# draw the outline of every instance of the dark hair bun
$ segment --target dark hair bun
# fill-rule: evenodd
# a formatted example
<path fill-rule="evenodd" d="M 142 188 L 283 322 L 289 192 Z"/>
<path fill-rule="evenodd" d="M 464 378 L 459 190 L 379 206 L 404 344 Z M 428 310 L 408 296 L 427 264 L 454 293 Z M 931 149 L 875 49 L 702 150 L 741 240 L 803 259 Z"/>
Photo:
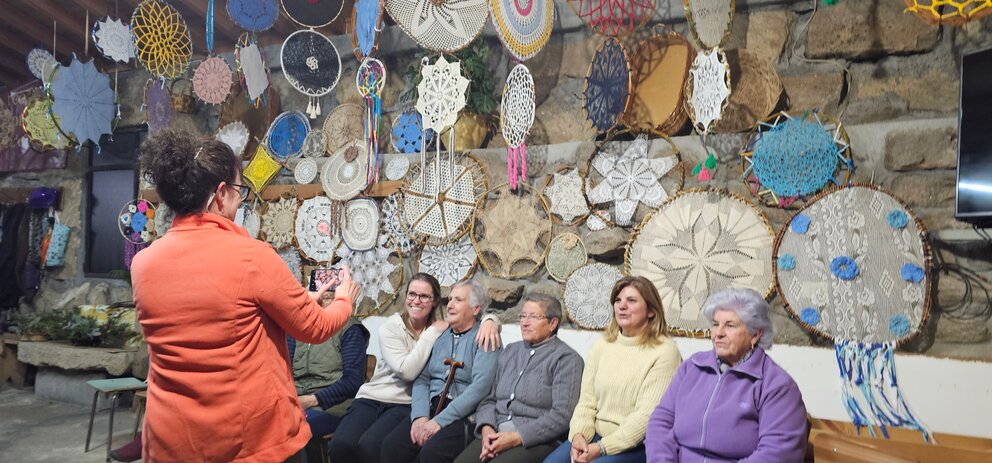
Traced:
<path fill-rule="evenodd" d="M 141 148 L 140 159 L 142 172 L 147 181 L 154 184 L 161 199 L 178 215 L 183 215 L 202 211 L 210 194 L 221 181 L 231 183 L 240 172 L 240 162 L 227 145 L 215 140 L 200 142 L 187 132 L 164 130 L 146 140 Z"/>

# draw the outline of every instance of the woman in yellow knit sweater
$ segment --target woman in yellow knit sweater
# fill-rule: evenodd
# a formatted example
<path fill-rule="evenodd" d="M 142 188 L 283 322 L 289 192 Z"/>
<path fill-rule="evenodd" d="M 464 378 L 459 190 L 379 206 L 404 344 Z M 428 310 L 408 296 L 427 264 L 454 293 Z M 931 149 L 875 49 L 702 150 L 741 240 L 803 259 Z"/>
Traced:
<path fill-rule="evenodd" d="M 569 439 L 547 457 L 544 463 L 638 463 L 645 463 L 644 439 L 649 418 L 682 360 L 674 341 L 667 336 L 667 327 L 658 291 L 650 281 L 642 277 L 625 277 L 616 283 L 611 292 L 614 316 L 602 339 L 596 342 L 589 353 L 583 374 L 580 396 L 570 423 Z"/>

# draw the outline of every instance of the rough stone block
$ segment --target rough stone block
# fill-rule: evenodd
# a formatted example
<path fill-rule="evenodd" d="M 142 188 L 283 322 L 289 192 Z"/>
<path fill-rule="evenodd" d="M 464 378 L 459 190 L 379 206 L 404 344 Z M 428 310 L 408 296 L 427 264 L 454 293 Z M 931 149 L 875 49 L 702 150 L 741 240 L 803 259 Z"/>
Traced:
<path fill-rule="evenodd" d="M 584 242 L 587 252 L 591 257 L 602 258 L 608 258 L 623 254 L 626 245 L 630 235 L 628 231 L 620 227 L 612 227 L 604 230 L 591 232 L 584 238 Z"/>
<path fill-rule="evenodd" d="M 746 45 L 747 49 L 760 57 L 773 63 L 777 63 L 788 40 L 796 15 L 790 11 L 778 10 L 776 11 L 764 11 L 748 14 L 748 24 L 746 36 Z"/>
<path fill-rule="evenodd" d="M 844 80 L 842 72 L 838 71 L 827 71 L 805 74 L 780 75 L 780 79 L 789 101 L 788 108 L 793 111 L 803 111 L 815 108 L 820 108 L 832 112 L 836 106 L 843 88 Z"/>
<path fill-rule="evenodd" d="M 992 338 L 987 322 L 983 319 L 979 319 L 963 321 L 954 320 L 943 316 L 938 323 L 936 335 L 939 340 L 951 343 L 978 343 L 985 342 Z"/>
<path fill-rule="evenodd" d="M 914 130 L 898 130 L 887 133 L 885 144 L 885 165 L 889 170 L 902 171 L 925 169 L 955 169 L 956 162 L 957 130 L 953 127 L 939 127 L 935 128 Z"/>
<path fill-rule="evenodd" d="M 477 273 L 475 278 L 487 289 L 489 295 L 492 300 L 493 305 L 505 306 L 516 304 L 522 296 L 524 291 L 524 285 L 519 281 L 514 281 L 492 278 L 487 275 L 483 277 Z"/>
<path fill-rule="evenodd" d="M 916 69 L 907 69 L 903 72 L 892 72 L 886 71 L 880 77 L 873 67 L 856 68 L 853 72 L 854 82 L 854 90 L 851 104 L 864 100 L 869 100 L 865 106 L 879 105 L 873 99 L 889 94 L 894 95 L 905 104 L 905 109 L 917 111 L 953 112 L 957 109 L 959 96 L 959 81 L 956 70 L 944 66 L 934 65 L 924 70 Z M 895 118 L 903 114 L 897 113 L 884 118 Z M 852 114 L 853 108 L 847 111 Z"/>
<path fill-rule="evenodd" d="M 18 356 L 19 361 L 33 365 L 55 367 L 67 370 L 104 370 L 111 375 L 120 376 L 129 371 L 134 355 L 134 350 L 129 350 L 91 347 L 80 347 L 60 342 L 24 342 L 19 345 Z"/>
<path fill-rule="evenodd" d="M 889 187 L 895 196 L 903 200 L 911 207 L 919 206 L 926 207 L 949 207 L 952 215 L 956 181 L 954 172 L 937 171 L 929 172 L 914 172 L 896 176 Z"/>
<path fill-rule="evenodd" d="M 913 15 L 903 13 L 904 5 L 897 1 L 847 1 L 817 12 L 809 26 L 806 54 L 808 58 L 829 58 L 868 59 L 889 54 L 908 54 L 926 52 L 932 50 L 938 42 L 940 29 L 924 23 Z"/>
<path fill-rule="evenodd" d="M 546 134 L 548 143 L 555 144 L 576 141 L 595 140 L 596 133 L 587 120 L 582 109 L 582 78 L 562 78 L 548 99 L 536 109 L 535 120 L 535 125 L 539 124 L 543 127 Z"/>
<path fill-rule="evenodd" d="M 39 368 L 35 380 L 35 394 L 40 397 L 48 399 L 71 403 L 87 407 L 91 407 L 95 389 L 88 385 L 86 381 L 107 379 L 107 375 L 103 373 L 91 372 L 69 371 L 52 368 Z M 98 410 L 109 409 L 110 401 L 108 397 L 102 394 L 98 397 L 97 406 Z"/>
<path fill-rule="evenodd" d="M 583 39 L 571 40 L 567 40 L 564 45 L 563 49 L 561 65 L 559 72 L 559 79 L 566 77 L 579 78 L 581 79 L 585 77 L 593 57 L 596 51 L 604 41 L 599 35 L 594 34 Z"/>

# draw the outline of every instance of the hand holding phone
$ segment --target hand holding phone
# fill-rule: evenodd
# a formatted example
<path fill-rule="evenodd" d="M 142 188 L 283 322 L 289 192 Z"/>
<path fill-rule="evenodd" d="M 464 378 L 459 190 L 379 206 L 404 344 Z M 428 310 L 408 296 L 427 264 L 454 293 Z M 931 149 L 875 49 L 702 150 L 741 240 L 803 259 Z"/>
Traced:
<path fill-rule="evenodd" d="M 331 285 L 328 289 L 328 291 L 335 291 L 341 282 L 340 273 L 340 269 L 319 268 L 311 271 L 309 289 L 311 291 L 316 291 L 325 285 L 330 281 Z"/>

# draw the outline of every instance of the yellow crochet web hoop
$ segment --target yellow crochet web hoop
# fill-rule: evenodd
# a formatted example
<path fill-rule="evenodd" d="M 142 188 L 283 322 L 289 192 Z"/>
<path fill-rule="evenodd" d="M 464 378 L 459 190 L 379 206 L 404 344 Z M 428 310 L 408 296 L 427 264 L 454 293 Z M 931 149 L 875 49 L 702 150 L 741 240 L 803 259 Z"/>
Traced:
<path fill-rule="evenodd" d="M 992 0 L 903 0 L 907 6 L 905 12 L 915 14 L 927 23 L 938 25 L 958 26 L 973 20 L 992 14 Z"/>
<path fill-rule="evenodd" d="M 135 8 L 131 21 L 131 27 L 138 60 L 156 78 L 175 78 L 184 73 L 189 66 L 192 52 L 192 45 L 188 28 L 179 11 L 165 2 L 156 0 L 145 0 Z"/>

